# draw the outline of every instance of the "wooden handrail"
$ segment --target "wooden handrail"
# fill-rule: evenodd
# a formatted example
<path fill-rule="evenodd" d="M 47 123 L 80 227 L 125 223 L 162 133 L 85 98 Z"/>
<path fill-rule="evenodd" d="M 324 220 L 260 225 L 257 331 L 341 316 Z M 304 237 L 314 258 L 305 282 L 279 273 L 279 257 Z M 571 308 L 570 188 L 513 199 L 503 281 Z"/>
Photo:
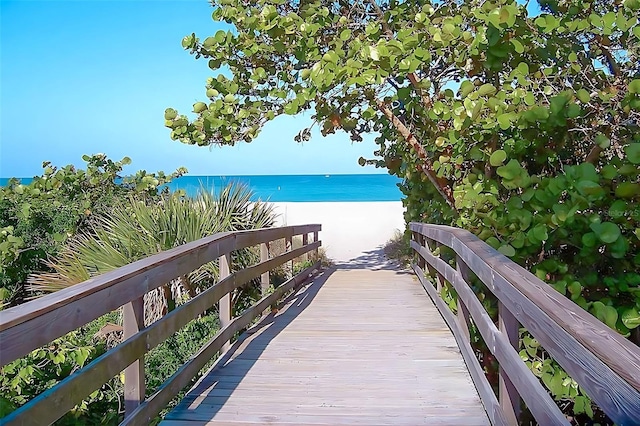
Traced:
<path fill-rule="evenodd" d="M 569 424 L 539 381 L 521 360 L 514 345 L 514 337 L 520 324 L 533 335 L 550 354 L 612 420 L 621 425 L 640 424 L 640 349 L 533 275 L 467 231 L 452 227 L 411 222 L 409 228 L 413 234 L 412 247 L 418 255 L 418 263 L 413 265 L 414 270 L 454 333 L 481 397 L 493 424 L 510 424 L 518 417 L 519 397 L 523 399 L 538 422 L 542 424 Z M 500 364 L 500 402 L 496 399 L 469 344 L 466 320 L 468 311 L 488 347 Z M 499 327 L 495 325 L 469 286 L 469 271 L 473 272 L 499 300 Z M 433 285 L 426 280 L 423 264 L 437 280 L 444 280 L 451 284 L 458 294 L 459 311 L 457 319 L 441 298 Z M 439 244 L 450 248 L 456 253 L 456 269 L 434 254 L 429 246 Z"/>
<path fill-rule="evenodd" d="M 244 283 L 262 277 L 271 270 L 319 248 L 321 244 L 317 237 L 322 225 L 305 225 L 217 234 L 138 261 L 79 284 L 14 308 L 0 312 L 0 365 L 4 365 L 107 313 L 124 306 L 127 333 L 124 341 L 89 364 L 2 419 L 2 425 L 47 425 L 52 423 L 113 377 L 125 369 L 126 424 L 147 424 L 163 407 L 158 401 L 170 401 L 230 339 L 270 305 L 275 304 L 283 294 L 308 278 L 311 272 L 319 267 L 319 261 L 293 277 L 269 295 L 263 287 L 263 298 L 236 318 L 225 318 L 220 330 L 203 349 L 161 386 L 160 390 L 144 402 L 144 355 Z M 297 235 L 302 235 L 303 246 L 272 258 L 263 253 L 260 262 L 244 269 L 223 275 L 217 283 L 145 328 L 140 322 L 140 302 L 144 294 L 207 263 L 228 255 L 233 251 L 267 244 L 272 241 L 282 239 L 288 240 Z M 309 243 L 308 233 L 314 234 L 313 242 Z"/>

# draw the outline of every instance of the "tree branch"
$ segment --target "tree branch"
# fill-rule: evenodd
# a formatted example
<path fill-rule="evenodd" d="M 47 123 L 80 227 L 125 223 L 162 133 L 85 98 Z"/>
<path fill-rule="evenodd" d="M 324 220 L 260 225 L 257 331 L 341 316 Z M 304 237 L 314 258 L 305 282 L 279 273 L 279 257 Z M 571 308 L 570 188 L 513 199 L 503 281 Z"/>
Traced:
<path fill-rule="evenodd" d="M 393 33 L 390 28 L 388 24 L 384 19 L 384 13 L 375 1 L 376 0 L 367 0 L 374 10 L 379 19 L 382 26 L 384 32 L 389 40 L 393 39 Z"/>
<path fill-rule="evenodd" d="M 585 162 L 590 163 L 596 165 L 599 159 L 600 153 L 602 152 L 602 148 L 598 145 L 597 144 L 592 147 L 592 148 L 585 159 Z"/>
<path fill-rule="evenodd" d="M 398 131 L 405 140 L 406 140 L 422 162 L 419 166 L 439 193 L 445 200 L 449 206 L 456 210 L 455 206 L 455 202 L 452 191 L 446 179 L 437 177 L 433 169 L 433 164 L 424 148 L 420 143 L 405 125 L 382 100 L 375 100 L 380 111 L 388 118 L 391 123 Z"/>

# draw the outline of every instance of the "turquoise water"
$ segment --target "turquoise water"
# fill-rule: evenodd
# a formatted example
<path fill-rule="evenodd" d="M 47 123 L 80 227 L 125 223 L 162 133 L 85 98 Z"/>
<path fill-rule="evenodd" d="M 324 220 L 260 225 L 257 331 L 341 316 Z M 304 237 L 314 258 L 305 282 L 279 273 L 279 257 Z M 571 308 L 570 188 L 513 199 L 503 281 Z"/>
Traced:
<path fill-rule="evenodd" d="M 169 186 L 171 190 L 184 189 L 188 195 L 194 195 L 202 185 L 207 189 L 217 191 L 225 184 L 232 181 L 244 183 L 253 189 L 255 194 L 254 198 L 276 202 L 320 202 L 355 201 L 359 202 L 374 201 L 397 201 L 401 200 L 402 195 L 397 185 L 402 180 L 387 174 L 360 174 L 356 175 L 293 175 L 271 176 L 184 176 L 171 182 Z M 0 185 L 5 185 L 8 179 L 0 179 Z M 23 183 L 28 183 L 32 179 L 22 179 Z"/>

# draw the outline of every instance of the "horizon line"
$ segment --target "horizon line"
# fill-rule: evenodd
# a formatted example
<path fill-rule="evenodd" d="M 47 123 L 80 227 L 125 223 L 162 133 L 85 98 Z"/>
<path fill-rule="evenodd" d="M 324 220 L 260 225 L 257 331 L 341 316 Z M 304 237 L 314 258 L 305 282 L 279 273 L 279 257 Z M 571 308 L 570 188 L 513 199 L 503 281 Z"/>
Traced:
<path fill-rule="evenodd" d="M 194 175 L 187 173 L 175 179 L 183 177 L 251 177 L 276 176 L 323 176 L 327 177 L 336 176 L 347 176 L 370 175 L 383 175 L 394 176 L 385 171 L 380 173 L 324 173 L 300 174 L 296 173 L 288 174 L 233 174 L 221 175 L 217 174 L 207 175 Z M 36 175 L 34 176 L 26 176 L 18 177 L 14 176 L 8 177 L 0 177 L 0 179 L 33 179 L 37 177 L 41 177 L 43 175 Z M 134 173 L 129 175 L 123 175 L 122 177 L 134 176 Z"/>

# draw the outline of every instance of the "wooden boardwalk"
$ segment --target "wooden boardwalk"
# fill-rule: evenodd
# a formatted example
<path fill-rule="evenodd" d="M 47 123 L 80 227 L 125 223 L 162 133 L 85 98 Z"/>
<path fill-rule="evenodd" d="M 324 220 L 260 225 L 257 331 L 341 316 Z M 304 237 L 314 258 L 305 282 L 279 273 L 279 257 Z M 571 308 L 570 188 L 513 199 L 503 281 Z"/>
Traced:
<path fill-rule="evenodd" d="M 362 425 L 484 425 L 489 423 L 478 395 L 451 332 L 420 284 L 412 274 L 390 270 L 339 269 L 328 271 L 289 299 L 277 315 L 270 315 L 242 338 L 188 394 L 178 407 L 168 414 L 162 424 L 166 426 L 190 426 L 210 424 L 251 425 L 257 424 Z"/>
<path fill-rule="evenodd" d="M 149 425 L 238 332 L 243 331 L 270 306 L 285 298 L 278 313 L 266 315 L 225 352 L 162 423 L 170 426 L 279 424 L 284 425 L 461 425 L 492 424 L 498 426 L 519 424 L 524 405 L 538 424 L 570 425 L 569 420 L 519 355 L 517 342 L 524 327 L 617 425 L 640 425 L 640 348 L 466 230 L 440 225 L 413 222 L 408 226 L 412 234 L 411 247 L 417 257 L 411 272 L 393 270 L 378 250 L 365 253 L 348 264 L 327 271 L 289 297 L 287 293 L 305 282 L 320 263 L 316 262 L 270 292 L 267 274 L 320 247 L 321 224 L 314 224 L 221 233 L 145 258 L 63 290 L 0 312 L 0 368 L 122 306 L 125 341 L 0 420 L 5 425 L 51 425 L 119 373 L 124 373 L 125 425 Z M 146 390 L 143 357 L 181 328 L 217 304 L 224 327 L 157 389 Z M 144 324 L 144 295 L 208 262 L 216 262 L 221 269 L 218 282 L 145 328 Z M 470 320 L 500 365 L 498 398 L 469 342 Z M 252 280 L 260 280 L 262 299 L 234 317 L 229 309 L 230 293 Z M 473 275 L 482 281 L 497 299 L 497 325 L 471 288 Z M 252 247 L 260 249 L 260 262 L 243 269 L 228 271 L 232 252 Z M 301 238 L 304 246 L 270 257 L 269 244 Z M 438 292 L 446 284 L 458 294 L 456 315 L 451 311 Z M 455 252 L 455 263 L 449 255 L 445 260 L 429 248 L 440 244 Z"/>

